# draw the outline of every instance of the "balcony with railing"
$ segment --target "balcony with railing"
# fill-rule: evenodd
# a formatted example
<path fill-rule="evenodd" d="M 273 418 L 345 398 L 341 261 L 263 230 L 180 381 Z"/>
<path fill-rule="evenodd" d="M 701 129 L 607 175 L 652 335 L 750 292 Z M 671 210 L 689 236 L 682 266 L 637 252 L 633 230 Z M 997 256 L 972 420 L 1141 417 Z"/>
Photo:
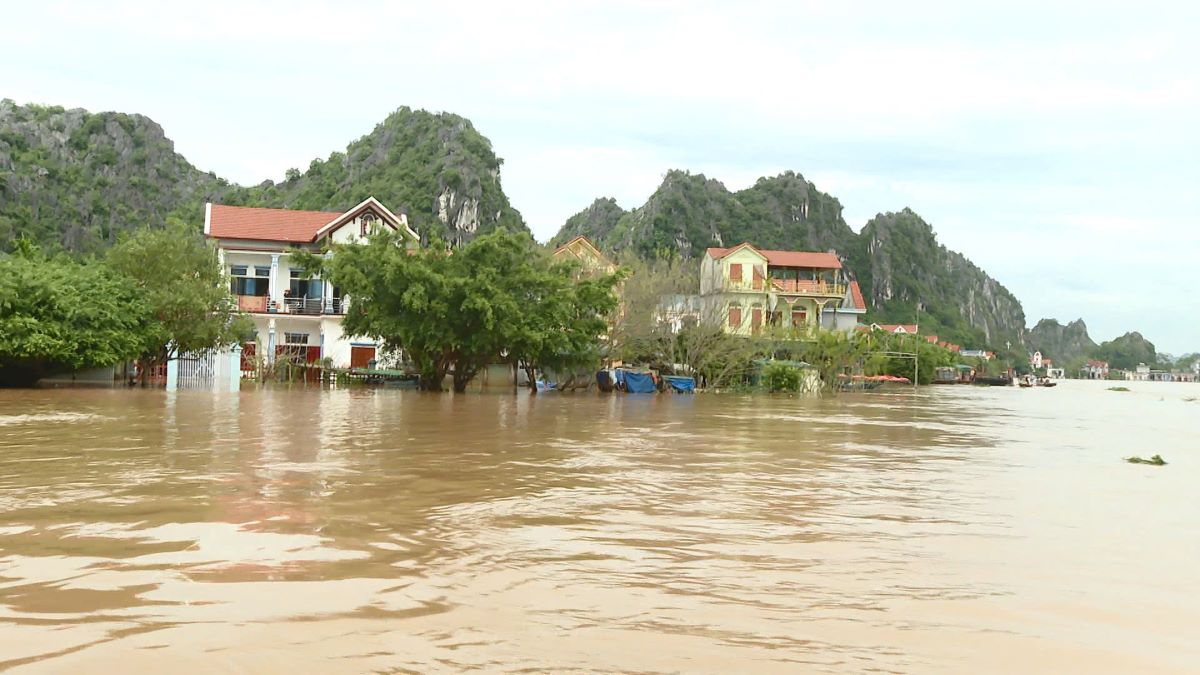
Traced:
<path fill-rule="evenodd" d="M 282 302 L 276 302 L 265 296 L 253 296 L 237 295 L 239 311 L 254 313 L 272 313 L 311 316 L 332 315 L 344 315 L 349 302 L 344 298 L 338 297 L 328 298 L 314 297 L 284 298 Z"/>
<path fill-rule="evenodd" d="M 776 292 L 791 295 L 811 295 L 841 297 L 846 294 L 846 284 L 828 282 L 821 280 L 787 279 L 771 279 L 772 290 Z"/>
<path fill-rule="evenodd" d="M 846 294 L 846 285 L 842 283 L 829 282 L 821 280 L 791 279 L 770 279 L 755 278 L 741 280 L 729 279 L 725 280 L 724 291 L 740 292 L 775 293 L 787 295 L 833 297 L 841 298 Z"/>

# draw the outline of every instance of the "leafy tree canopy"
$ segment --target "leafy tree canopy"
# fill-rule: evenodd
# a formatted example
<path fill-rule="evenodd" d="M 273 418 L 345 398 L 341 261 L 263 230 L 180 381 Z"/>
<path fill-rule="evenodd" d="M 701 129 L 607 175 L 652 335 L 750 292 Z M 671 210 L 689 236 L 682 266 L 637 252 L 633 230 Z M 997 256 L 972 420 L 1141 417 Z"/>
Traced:
<path fill-rule="evenodd" d="M 134 284 L 100 264 L 82 264 L 61 258 L 45 260 L 22 255 L 0 257 L 0 386 L 30 386 L 42 377 L 63 370 L 108 366 L 138 356 L 152 328 L 149 309 Z"/>
<path fill-rule="evenodd" d="M 335 245 L 327 258 L 295 251 L 293 258 L 341 287 L 350 299 L 350 308 L 343 324 L 346 333 L 375 337 L 391 348 L 403 349 L 422 375 L 422 388 L 440 389 L 445 376 L 453 369 L 455 390 L 461 391 L 481 368 L 496 361 L 522 362 L 529 368 L 579 364 L 598 357 L 599 345 L 606 326 L 603 316 L 615 307 L 615 276 L 576 280 L 573 266 L 555 263 L 527 234 L 495 230 L 450 253 L 440 245 L 414 251 L 406 250 L 395 235 L 383 232 L 365 244 Z"/>
<path fill-rule="evenodd" d="M 143 229 L 124 237 L 108 252 L 107 261 L 113 270 L 128 278 L 138 290 L 153 319 L 145 336 L 142 354 L 152 360 L 165 361 L 178 353 L 230 345 L 249 329 L 249 321 L 239 314 L 214 247 L 181 221 L 173 221 L 163 230 Z"/>

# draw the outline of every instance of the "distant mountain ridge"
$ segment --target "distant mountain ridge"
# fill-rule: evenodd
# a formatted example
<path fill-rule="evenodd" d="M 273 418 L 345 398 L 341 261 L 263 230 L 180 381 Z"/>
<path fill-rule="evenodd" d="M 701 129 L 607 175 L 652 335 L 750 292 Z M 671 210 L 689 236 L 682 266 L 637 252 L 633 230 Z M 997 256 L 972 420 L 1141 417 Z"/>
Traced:
<path fill-rule="evenodd" d="M 1024 312 L 1019 302 L 1008 290 L 960 254 L 940 246 L 931 227 L 911 210 L 880 214 L 868 222 L 861 233 L 855 233 L 843 219 L 841 203 L 795 172 L 761 178 L 751 187 L 732 193 L 719 181 L 675 169 L 666 174 L 661 185 L 642 206 L 627 212 L 609 198 L 600 199 L 568 219 L 551 242 L 556 244 L 582 233 L 611 251 L 628 251 L 643 257 L 670 256 L 697 258 L 709 246 L 730 246 L 746 240 L 761 248 L 836 251 L 861 285 L 871 307 L 867 319 L 884 323 L 920 323 L 923 331 L 961 345 L 1022 350 L 1026 331 Z"/>
<path fill-rule="evenodd" d="M 169 217 L 200 225 L 206 199 L 229 204 L 315 210 L 344 210 L 373 195 L 394 211 L 406 213 L 420 236 L 459 243 L 495 228 L 528 229 L 500 186 L 500 161 L 489 141 L 461 116 L 400 108 L 343 151 L 312 162 L 306 171 L 292 170 L 280 184 L 269 180 L 255 186 L 238 186 L 195 167 L 178 153 L 159 125 L 145 116 L 36 105 L 20 106 L 7 98 L 0 102 L 0 251 L 10 250 L 16 237 L 25 236 L 44 246 L 75 252 L 94 252 L 110 246 L 121 232 L 145 225 L 162 227 Z"/>
<path fill-rule="evenodd" d="M 1028 342 L 1029 348 L 1040 352 L 1045 356 L 1050 357 L 1059 367 L 1065 367 L 1070 363 L 1075 362 L 1092 354 L 1098 346 L 1089 336 L 1086 325 L 1081 318 L 1063 325 L 1054 319 L 1042 319 L 1030 330 Z"/>

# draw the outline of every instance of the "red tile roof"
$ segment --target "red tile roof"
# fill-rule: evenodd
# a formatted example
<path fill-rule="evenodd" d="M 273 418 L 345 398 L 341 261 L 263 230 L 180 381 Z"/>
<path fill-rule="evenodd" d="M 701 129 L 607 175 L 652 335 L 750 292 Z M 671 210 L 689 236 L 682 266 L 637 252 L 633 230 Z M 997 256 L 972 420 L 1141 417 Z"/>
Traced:
<path fill-rule="evenodd" d="M 879 329 L 889 332 L 895 333 L 898 329 L 902 328 L 905 333 L 914 334 L 918 332 L 918 326 L 915 324 L 878 324 Z"/>
<path fill-rule="evenodd" d="M 930 335 L 925 338 L 927 342 L 934 344 L 938 343 L 938 337 L 935 335 Z"/>
<path fill-rule="evenodd" d="M 786 251 L 759 249 L 748 244 L 740 244 L 729 248 L 707 248 L 707 254 L 714 259 L 721 259 L 736 249 L 745 246 L 759 253 L 765 257 L 769 265 L 788 267 L 800 267 L 830 269 L 841 269 L 842 265 L 836 255 L 830 253 L 795 251 Z"/>
<path fill-rule="evenodd" d="M 860 309 L 866 309 L 866 304 L 858 281 L 850 281 L 850 287 L 851 297 L 855 308 Z"/>
<path fill-rule="evenodd" d="M 251 207 L 244 207 L 212 204 L 208 232 L 210 237 L 270 241 L 279 241 L 303 243 L 313 241 L 321 228 L 341 216 L 343 212 L 307 211 Z"/>

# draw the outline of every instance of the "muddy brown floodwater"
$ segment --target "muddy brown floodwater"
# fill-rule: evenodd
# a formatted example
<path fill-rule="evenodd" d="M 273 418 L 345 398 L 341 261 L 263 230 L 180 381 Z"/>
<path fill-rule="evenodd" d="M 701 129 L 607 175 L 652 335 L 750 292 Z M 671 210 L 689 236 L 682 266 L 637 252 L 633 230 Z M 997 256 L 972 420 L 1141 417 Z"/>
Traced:
<path fill-rule="evenodd" d="M 1140 383 L 1127 393 L 1106 391 L 1104 383 L 1067 381 L 1054 389 L 944 387 L 850 395 L 828 400 L 725 396 L 436 395 L 384 390 L 268 390 L 229 395 L 135 391 L 0 391 L 0 667 L 31 672 L 764 672 L 1173 672 L 1200 668 L 1200 385 Z M 1130 465 L 1121 457 L 1164 455 L 1165 467 Z"/>

